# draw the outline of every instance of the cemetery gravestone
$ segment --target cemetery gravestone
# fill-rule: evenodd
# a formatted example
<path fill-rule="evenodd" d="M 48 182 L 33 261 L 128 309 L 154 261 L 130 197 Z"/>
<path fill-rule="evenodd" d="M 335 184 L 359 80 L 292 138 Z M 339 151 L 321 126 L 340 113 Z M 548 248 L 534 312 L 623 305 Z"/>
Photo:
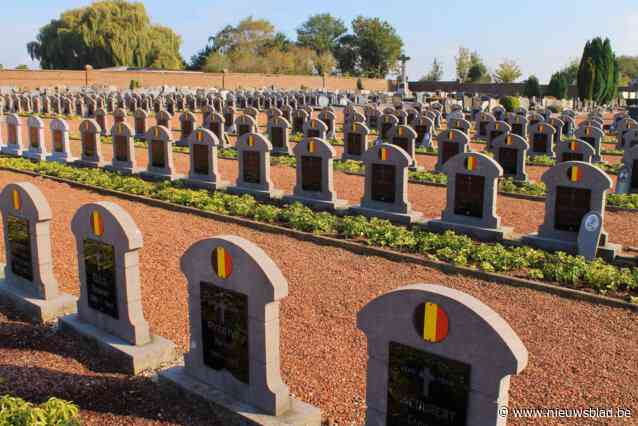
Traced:
<path fill-rule="evenodd" d="M 529 137 L 528 137 L 530 148 L 527 154 L 531 157 L 538 155 L 546 155 L 551 158 L 555 157 L 553 142 L 556 131 L 552 126 L 544 122 L 539 122 L 535 124 L 528 126 Z"/>
<path fill-rule="evenodd" d="M 502 135 L 508 135 L 511 131 L 511 126 L 507 123 L 503 121 L 491 121 L 487 123 L 486 129 L 487 149 L 491 151 L 493 148 L 493 141 Z"/>
<path fill-rule="evenodd" d="M 440 133 L 437 138 L 438 151 L 437 156 L 437 163 L 435 167 L 436 171 L 442 172 L 444 164 L 451 158 L 460 153 L 464 153 L 469 151 L 469 137 L 460 130 L 452 129 Z"/>
<path fill-rule="evenodd" d="M 494 139 L 492 145 L 496 160 L 503 169 L 503 173 L 505 177 L 511 177 L 515 180 L 525 182 L 528 178 L 526 171 L 526 161 L 529 145 L 526 140 L 519 135 L 511 134 L 504 134 Z"/>
<path fill-rule="evenodd" d="M 558 118 L 554 117 L 552 117 L 546 120 L 556 131 L 554 135 L 553 144 L 555 147 L 561 142 L 563 133 L 564 122 Z"/>
<path fill-rule="evenodd" d="M 150 128 L 145 137 L 147 142 L 148 162 L 147 169 L 139 174 L 141 177 L 151 180 L 175 180 L 184 177 L 176 173 L 173 158 L 173 142 L 171 132 L 165 126 L 155 126 Z"/>
<path fill-rule="evenodd" d="M 248 133 L 239 138 L 236 144 L 236 148 L 238 152 L 239 166 L 239 174 L 235 186 L 229 187 L 228 191 L 233 193 L 242 194 L 249 193 L 259 200 L 278 199 L 282 197 L 283 191 L 275 189 L 270 177 L 270 154 L 272 150 L 272 146 L 269 140 L 260 134 L 252 133 Z"/>
<path fill-rule="evenodd" d="M 388 135 L 389 143 L 401 147 L 411 158 L 412 164 L 408 167 L 412 170 L 418 170 L 415 153 L 415 142 L 417 134 L 412 128 L 406 125 L 398 125 L 389 130 Z"/>
<path fill-rule="evenodd" d="M 170 132 L 171 126 L 172 115 L 167 111 L 165 110 L 160 110 L 156 115 L 156 125 L 158 126 L 162 126 L 169 130 Z"/>
<path fill-rule="evenodd" d="M 77 161 L 71 152 L 69 136 L 69 128 L 67 122 L 57 118 L 53 118 L 50 123 L 50 131 L 52 139 L 52 152 L 47 158 L 48 161 L 54 161 L 64 163 Z"/>
<path fill-rule="evenodd" d="M 604 217 L 607 191 L 612 187 L 612 181 L 606 173 L 589 163 L 574 161 L 570 161 L 557 164 L 544 173 L 542 180 L 546 187 L 546 194 L 544 222 L 540 226 L 537 234 L 528 235 L 523 237 L 523 243 L 551 251 L 563 251 L 569 253 L 577 253 L 577 238 L 582 218 L 590 211 L 597 211 Z M 619 245 L 608 243 L 607 236 L 603 229 L 598 254 L 607 259 L 613 259 L 619 249 Z"/>
<path fill-rule="evenodd" d="M 7 155 L 20 156 L 23 150 L 22 143 L 22 137 L 21 132 L 22 122 L 20 118 L 17 114 L 12 113 L 6 116 L 5 120 L 7 131 L 7 144 L 0 149 L 0 153 Z"/>
<path fill-rule="evenodd" d="M 624 118 L 617 124 L 616 129 L 617 140 L 616 149 L 621 149 L 625 147 L 625 136 L 626 132 L 632 129 L 638 129 L 638 122 L 628 117 Z"/>
<path fill-rule="evenodd" d="M 623 141 L 623 148 L 625 151 L 634 147 L 638 145 L 638 128 L 632 128 L 630 129 L 629 129 L 624 132 Z"/>
<path fill-rule="evenodd" d="M 450 118 L 448 121 L 448 129 L 456 129 L 461 131 L 467 135 L 470 136 L 470 132 L 471 124 L 470 122 L 462 118 Z"/>
<path fill-rule="evenodd" d="M 508 122 L 511 126 L 512 130 L 511 131 L 512 133 L 527 139 L 528 135 L 528 125 L 527 118 L 523 115 L 511 113 L 508 116 Z"/>
<path fill-rule="evenodd" d="M 521 340 L 501 316 L 479 300 L 465 293 L 440 285 L 412 284 L 389 292 L 369 302 L 357 315 L 357 327 L 365 333 L 368 341 L 368 360 L 366 402 L 366 425 L 402 426 L 407 425 L 461 425 L 484 426 L 504 425 L 506 420 L 502 415 L 501 407 L 507 405 L 510 376 L 521 372 L 527 366 L 528 352 Z"/>
<path fill-rule="evenodd" d="M 195 114 L 190 111 L 186 111 L 181 114 L 179 118 L 180 122 L 181 136 L 180 140 L 175 144 L 178 146 L 188 146 L 188 139 L 190 135 L 196 127 L 196 118 Z"/>
<path fill-rule="evenodd" d="M 220 144 L 219 147 L 223 148 L 227 148 L 231 146 L 230 142 L 225 132 L 224 117 L 222 114 L 215 112 L 211 112 L 210 116 L 208 121 L 204 122 L 204 127 L 213 132 L 217 138 Z"/>
<path fill-rule="evenodd" d="M 594 148 L 585 141 L 574 139 L 575 140 L 563 141 L 557 145 L 557 162 L 576 161 L 581 161 L 591 163 L 595 152 Z"/>
<path fill-rule="evenodd" d="M 81 157 L 73 163 L 82 167 L 103 167 L 105 163 L 102 157 L 101 146 L 101 138 L 100 140 L 101 129 L 97 122 L 92 119 L 84 119 L 79 126 L 81 141 Z"/>
<path fill-rule="evenodd" d="M 588 260 L 593 261 L 596 257 L 601 236 L 602 228 L 602 217 L 597 211 L 593 211 L 586 214 L 582 219 L 577 240 L 578 250 L 578 254 Z"/>
<path fill-rule="evenodd" d="M 411 127 L 416 131 L 417 135 L 416 142 L 419 147 L 434 149 L 433 139 L 436 134 L 434 127 L 434 122 L 429 118 L 422 115 L 418 115 L 416 119 L 411 123 Z"/>
<path fill-rule="evenodd" d="M 619 194 L 638 193 L 638 146 L 634 146 L 633 148 L 626 148 L 623 157 L 623 164 L 618 174 L 615 192 Z"/>
<path fill-rule="evenodd" d="M 327 210 L 342 210 L 347 208 L 347 201 L 337 199 L 334 188 L 333 167 L 333 160 L 336 154 L 335 149 L 327 142 L 318 138 L 305 138 L 293 148 L 296 161 L 296 184 L 293 190 L 293 194 L 284 198 L 284 201 L 292 203 L 297 201 L 315 208 Z"/>
<path fill-rule="evenodd" d="M 353 214 L 361 214 L 368 217 L 379 217 L 403 224 L 410 224 L 423 221 L 421 213 L 413 211 L 407 197 L 408 169 L 411 163 L 410 157 L 403 149 L 394 145 L 383 143 L 367 150 L 363 155 L 363 160 L 365 168 L 365 184 L 364 195 L 359 206 L 351 208 Z"/>
<path fill-rule="evenodd" d="M 328 126 L 322 121 L 318 119 L 310 118 L 304 122 L 303 133 L 305 139 L 312 138 L 317 138 L 325 140 L 328 130 Z"/>
<path fill-rule="evenodd" d="M 487 127 L 488 123 L 496 120 L 494 116 L 490 113 L 486 112 L 481 112 L 477 115 L 476 124 L 476 137 L 482 139 L 487 139 L 488 135 L 487 131 Z"/>
<path fill-rule="evenodd" d="M 0 194 L 0 205 L 3 221 L 5 256 L 4 277 L 0 282 L 0 298 L 10 301 L 21 312 L 35 322 L 47 322 L 60 316 L 75 312 L 76 298 L 59 291 L 57 281 L 54 275 L 50 238 L 50 223 L 52 216 L 50 206 L 41 191 L 33 184 L 27 182 L 7 184 Z"/>
<path fill-rule="evenodd" d="M 603 162 L 601 151 L 602 147 L 602 140 L 604 136 L 604 132 L 600 128 L 589 126 L 580 126 L 575 132 L 574 137 L 587 143 L 594 148 L 594 156 L 592 160 L 593 163 Z"/>
<path fill-rule="evenodd" d="M 353 160 L 360 161 L 368 146 L 368 136 L 370 132 L 367 126 L 361 122 L 352 122 L 344 125 L 344 147 L 341 159 L 344 160 Z"/>
<path fill-rule="evenodd" d="M 290 123 L 282 116 L 275 116 L 268 120 L 267 128 L 269 137 L 273 147 L 273 154 L 287 155 L 291 155 L 292 152 L 290 148 L 289 138 L 290 128 Z"/>
<path fill-rule="evenodd" d="M 142 313 L 139 271 L 139 251 L 143 244 L 141 232 L 129 214 L 116 204 L 109 202 L 98 202 L 84 205 L 74 215 L 71 226 L 75 237 L 79 262 L 80 298 L 77 304 L 78 313 L 60 318 L 60 330 L 93 342 L 97 348 L 118 359 L 113 369 L 131 374 L 154 368 L 173 359 L 175 355 L 175 347 L 173 343 L 159 336 L 152 335 Z"/>
<path fill-rule="evenodd" d="M 377 132 L 378 138 L 376 143 L 378 144 L 386 142 L 389 142 L 389 137 L 388 133 L 394 126 L 398 125 L 398 121 L 397 117 L 393 114 L 384 114 L 379 117 L 378 121 L 378 125 Z"/>
<path fill-rule="evenodd" d="M 328 107 L 319 113 L 318 119 L 327 125 L 327 130 L 326 135 L 324 139 L 336 139 L 336 128 L 335 124 L 336 120 L 336 116 L 334 112 Z"/>
<path fill-rule="evenodd" d="M 119 122 L 121 123 L 114 124 L 111 130 L 112 146 L 113 149 L 112 164 L 105 166 L 106 169 L 116 171 L 125 174 L 135 174 L 139 171 L 136 166 L 134 140 L 134 135 L 132 130 L 128 124 L 124 122 Z"/>
<path fill-rule="evenodd" d="M 108 130 L 110 127 L 107 123 L 107 118 L 108 114 L 106 110 L 102 108 L 98 108 L 95 113 L 95 120 L 98 124 L 99 125 L 101 130 L 100 134 L 103 136 L 108 136 Z"/>
<path fill-rule="evenodd" d="M 304 131 L 305 123 L 309 118 L 308 113 L 302 109 L 298 109 L 293 111 L 292 116 L 292 123 L 293 127 L 292 132 L 293 134 L 302 133 L 302 135 Z"/>
<path fill-rule="evenodd" d="M 246 134 L 253 133 L 258 133 L 258 129 L 256 120 L 252 116 L 248 115 L 240 115 L 235 119 L 235 123 L 237 135 L 238 139 L 239 138 Z"/>
<path fill-rule="evenodd" d="M 159 377 L 161 382 L 218 405 L 242 417 L 244 422 L 260 425 L 320 426 L 321 416 L 318 409 L 293 398 L 280 375 L 279 359 L 279 304 L 288 294 L 288 283 L 279 269 L 263 250 L 250 242 L 236 236 L 221 236 L 200 241 L 191 246 L 181 258 L 181 267 L 188 281 L 190 330 L 191 341 L 190 350 L 184 357 L 184 365 L 161 371 Z"/>
<path fill-rule="evenodd" d="M 147 131 L 147 127 L 148 113 L 143 109 L 139 108 L 135 110 L 134 115 L 135 138 L 142 139 L 144 138 Z"/>
<path fill-rule="evenodd" d="M 199 128 L 189 135 L 188 143 L 190 154 L 190 169 L 188 178 L 185 183 L 195 187 L 215 190 L 224 189 L 228 186 L 228 182 L 222 180 L 218 168 L 218 162 L 217 149 L 221 145 L 215 134 L 209 130 L 204 128 Z"/>
<path fill-rule="evenodd" d="M 483 154 L 469 152 L 460 154 L 453 157 L 444 164 L 443 171 L 448 175 L 447 192 L 447 203 L 441 219 L 428 222 L 428 228 L 435 232 L 443 232 L 449 230 L 453 230 L 458 233 L 470 235 L 475 238 L 484 241 L 501 241 L 511 236 L 512 229 L 501 227 L 500 217 L 496 215 L 496 203 L 498 187 L 498 179 L 503 176 L 503 169 L 495 160 Z"/>
<path fill-rule="evenodd" d="M 30 116 L 27 121 L 27 125 L 29 138 L 29 149 L 22 153 L 23 156 L 32 160 L 43 161 L 46 159 L 47 153 L 44 141 L 44 124 L 43 120 L 36 116 Z"/>

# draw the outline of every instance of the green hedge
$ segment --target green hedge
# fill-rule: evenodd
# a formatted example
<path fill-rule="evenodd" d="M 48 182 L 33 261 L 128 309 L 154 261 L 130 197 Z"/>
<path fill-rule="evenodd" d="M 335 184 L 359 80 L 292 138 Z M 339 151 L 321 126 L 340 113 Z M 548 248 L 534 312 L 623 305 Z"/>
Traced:
<path fill-rule="evenodd" d="M 590 288 L 600 293 L 619 292 L 638 296 L 638 268 L 621 268 L 607 263 L 600 259 L 590 262 L 581 257 L 560 253 L 551 253 L 528 247 L 506 247 L 500 244 L 478 243 L 470 238 L 450 232 L 439 234 L 399 226 L 378 218 L 368 219 L 358 215 L 341 217 L 325 212 L 316 212 L 298 203 L 281 207 L 258 202 L 250 195 L 236 196 L 224 192 L 187 189 L 178 182 L 149 182 L 133 176 L 125 176 L 98 169 L 78 168 L 51 162 L 36 163 L 20 158 L 0 158 L 0 166 L 35 172 L 43 175 L 54 176 L 103 188 L 139 195 L 212 212 L 248 218 L 267 223 L 275 223 L 301 231 L 340 237 L 360 241 L 372 246 L 385 247 L 412 253 L 418 253 L 429 258 L 492 272 L 512 273 L 534 279 L 549 281 L 576 288 Z"/>
<path fill-rule="evenodd" d="M 20 398 L 5 395 L 0 398 L 0 426 L 79 426 L 80 422 L 78 418 L 79 408 L 73 403 L 63 400 L 55 398 L 51 398 L 44 403 L 36 406 Z"/>

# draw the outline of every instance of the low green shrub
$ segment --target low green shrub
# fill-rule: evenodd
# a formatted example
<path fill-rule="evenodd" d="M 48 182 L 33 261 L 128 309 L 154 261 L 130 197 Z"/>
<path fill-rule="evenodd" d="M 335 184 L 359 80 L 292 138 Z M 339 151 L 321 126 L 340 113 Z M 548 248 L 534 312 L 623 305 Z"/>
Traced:
<path fill-rule="evenodd" d="M 20 398 L 5 395 L 0 398 L 0 426 L 79 426 L 80 422 L 78 417 L 79 409 L 76 405 L 70 402 L 52 397 L 44 403 L 36 406 Z"/>
<path fill-rule="evenodd" d="M 506 96 L 506 97 L 501 98 L 499 102 L 505 108 L 507 112 L 513 112 L 518 108 L 520 107 L 520 99 L 517 97 L 510 96 Z"/>

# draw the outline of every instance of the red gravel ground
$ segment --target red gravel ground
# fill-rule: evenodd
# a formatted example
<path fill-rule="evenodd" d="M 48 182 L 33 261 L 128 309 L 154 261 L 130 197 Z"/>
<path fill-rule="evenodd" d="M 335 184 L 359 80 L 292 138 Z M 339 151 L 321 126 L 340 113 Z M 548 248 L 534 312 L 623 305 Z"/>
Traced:
<path fill-rule="evenodd" d="M 356 313 L 371 299 L 405 284 L 417 282 L 438 283 L 467 292 L 483 301 L 507 320 L 529 350 L 529 365 L 521 375 L 511 379 L 510 407 L 631 408 L 638 416 L 638 370 L 635 363 L 638 350 L 638 315 L 630 311 L 571 300 L 536 291 L 505 286 L 441 272 L 413 264 L 395 262 L 376 257 L 357 255 L 342 249 L 317 245 L 281 235 L 259 232 L 246 227 L 166 210 L 73 188 L 53 181 L 2 171 L 0 175 L 0 188 L 10 182 L 31 181 L 41 189 L 51 205 L 53 213 L 51 230 L 55 272 L 63 290 L 78 295 L 77 265 L 70 225 L 71 217 L 82 204 L 102 200 L 114 201 L 128 211 L 142 231 L 144 242 L 140 257 L 144 312 L 153 332 L 175 341 L 180 351 L 185 351 L 189 340 L 186 283 L 179 269 L 179 258 L 190 245 L 203 238 L 223 234 L 237 235 L 253 241 L 271 256 L 289 282 L 289 295 L 281 304 L 281 329 L 282 373 L 293 394 L 321 408 L 325 419 L 335 420 L 340 425 L 363 425 L 365 409 L 366 340 L 356 328 Z M 38 401 L 51 394 L 78 401 L 87 425 L 133 424 L 196 425 L 213 423 L 201 406 L 177 397 L 164 397 L 147 378 L 131 379 L 101 372 L 109 364 L 99 354 L 91 353 L 67 338 L 0 315 L 0 394 L 10 392 Z M 614 423 L 608 419 L 567 421 L 556 419 L 511 419 L 509 425 L 599 425 L 636 423 Z"/>

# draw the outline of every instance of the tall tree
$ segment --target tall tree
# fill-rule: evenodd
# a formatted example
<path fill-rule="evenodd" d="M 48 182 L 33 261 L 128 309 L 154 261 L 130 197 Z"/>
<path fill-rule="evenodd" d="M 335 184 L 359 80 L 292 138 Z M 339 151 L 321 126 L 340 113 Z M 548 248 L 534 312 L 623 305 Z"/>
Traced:
<path fill-rule="evenodd" d="M 62 13 L 59 19 L 55 19 L 40 29 L 35 41 L 28 43 L 27 49 L 32 59 L 39 61 L 43 69 L 83 69 L 87 64 L 97 68 L 117 66 L 149 67 L 179 69 L 184 64 L 179 53 L 181 38 L 168 28 L 152 25 L 142 3 L 130 3 L 124 0 L 102 0 L 83 8 L 72 9 Z"/>
<path fill-rule="evenodd" d="M 364 76 L 372 78 L 385 78 L 388 73 L 395 68 L 403 46 L 403 41 L 397 33 L 395 29 L 389 23 L 378 18 L 367 18 L 360 16 L 353 20 L 352 25 L 352 30 L 357 49 L 356 50 L 359 56 L 359 61 L 360 73 Z"/>
<path fill-rule="evenodd" d="M 619 65 L 611 46 L 609 39 L 602 40 L 599 36 L 586 43 L 579 67 L 578 78 L 579 96 L 584 100 L 592 101 L 599 104 L 603 104 L 611 102 L 617 96 L 618 86 L 620 76 Z"/>
<path fill-rule="evenodd" d="M 552 75 L 547 90 L 547 95 L 552 96 L 560 100 L 567 98 L 568 85 L 564 75 L 560 72 L 557 72 Z"/>
<path fill-rule="evenodd" d="M 469 71 L 470 67 L 472 66 L 471 57 L 472 56 L 470 50 L 461 46 L 458 51 L 458 55 L 455 57 L 456 67 L 456 73 L 458 81 L 465 82 L 467 78 Z"/>
<path fill-rule="evenodd" d="M 310 16 L 297 30 L 297 43 L 301 46 L 310 48 L 316 51 L 320 55 L 326 52 L 334 53 L 336 49 L 338 39 L 347 32 L 347 28 L 341 20 L 326 13 Z"/>
<path fill-rule="evenodd" d="M 443 75 L 443 69 L 440 63 L 437 58 L 434 58 L 430 71 L 419 80 L 422 81 L 440 81 Z"/>
<path fill-rule="evenodd" d="M 511 60 L 504 60 L 498 67 L 494 73 L 493 78 L 495 82 L 500 83 L 512 83 L 520 78 L 522 74 L 520 68 L 515 61 Z"/>
<path fill-rule="evenodd" d="M 559 71 L 564 78 L 568 86 L 577 84 L 577 79 L 579 67 L 579 63 L 578 59 L 573 59 L 572 61 Z"/>
<path fill-rule="evenodd" d="M 593 100 L 594 94 L 594 83 L 596 70 L 593 62 L 591 57 L 584 57 L 579 69 L 578 80 L 578 90 L 580 99 L 589 101 Z"/>
<path fill-rule="evenodd" d="M 529 98 L 535 97 L 539 98 L 541 95 L 540 85 L 537 77 L 531 74 L 525 82 L 523 90 L 523 95 Z"/>

